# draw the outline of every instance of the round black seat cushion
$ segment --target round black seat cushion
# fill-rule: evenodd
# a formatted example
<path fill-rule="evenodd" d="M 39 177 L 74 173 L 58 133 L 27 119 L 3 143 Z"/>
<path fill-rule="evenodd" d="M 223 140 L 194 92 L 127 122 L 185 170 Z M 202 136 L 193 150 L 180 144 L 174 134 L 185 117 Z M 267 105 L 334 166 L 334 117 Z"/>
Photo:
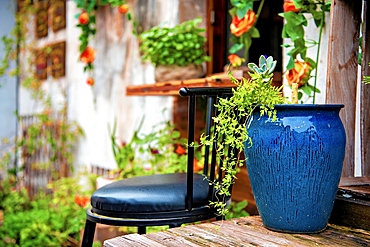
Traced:
<path fill-rule="evenodd" d="M 91 198 L 91 204 L 94 209 L 105 211 L 127 213 L 163 212 L 169 211 L 184 210 L 186 202 L 186 173 L 175 173 L 173 174 L 162 174 L 129 178 L 117 181 L 102 187 L 94 192 Z M 208 203 L 209 182 L 200 174 L 194 174 L 193 201 L 193 206 L 195 207 L 209 204 Z"/>

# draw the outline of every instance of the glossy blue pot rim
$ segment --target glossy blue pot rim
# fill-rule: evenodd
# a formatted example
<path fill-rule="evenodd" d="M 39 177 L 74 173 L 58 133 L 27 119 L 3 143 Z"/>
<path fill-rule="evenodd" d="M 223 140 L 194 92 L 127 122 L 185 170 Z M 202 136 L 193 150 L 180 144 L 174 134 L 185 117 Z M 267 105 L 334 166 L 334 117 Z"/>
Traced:
<path fill-rule="evenodd" d="M 325 109 L 329 108 L 336 109 L 344 108 L 344 104 L 278 104 L 273 107 L 276 109 L 282 108 L 289 109 L 313 109 L 317 108 L 319 109 L 323 108 Z"/>

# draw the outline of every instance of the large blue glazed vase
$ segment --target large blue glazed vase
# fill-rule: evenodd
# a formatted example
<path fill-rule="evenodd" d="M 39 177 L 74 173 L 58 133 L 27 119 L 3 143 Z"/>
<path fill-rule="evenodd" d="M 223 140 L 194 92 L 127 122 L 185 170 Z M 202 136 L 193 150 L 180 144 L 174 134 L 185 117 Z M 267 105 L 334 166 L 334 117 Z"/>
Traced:
<path fill-rule="evenodd" d="M 247 130 L 252 139 L 252 145 L 245 143 L 246 164 L 253 192 L 259 213 L 265 226 L 272 230 L 295 233 L 312 233 L 324 230 L 327 225 L 334 203 L 342 169 L 345 152 L 346 137 L 344 128 L 338 113 L 344 105 L 305 105 L 276 105 L 277 115 L 277 120 L 273 121 L 266 116 L 261 117 L 259 111 L 255 111 L 247 122 Z"/>

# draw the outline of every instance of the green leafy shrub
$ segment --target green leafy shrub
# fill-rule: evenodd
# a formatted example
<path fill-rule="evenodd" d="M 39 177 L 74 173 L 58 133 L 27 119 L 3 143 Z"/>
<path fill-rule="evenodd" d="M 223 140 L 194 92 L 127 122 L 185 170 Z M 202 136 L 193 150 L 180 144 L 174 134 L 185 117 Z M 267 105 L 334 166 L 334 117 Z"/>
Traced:
<path fill-rule="evenodd" d="M 185 172 L 187 167 L 187 151 L 186 147 L 187 143 L 187 139 L 180 136 L 180 132 L 176 130 L 174 125 L 167 121 L 154 126 L 151 132 L 146 134 L 140 132 L 143 120 L 135 131 L 130 141 L 126 142 L 120 141 L 118 143 L 114 134 L 116 128 L 115 124 L 111 136 L 112 149 L 117 164 L 119 177 L 124 178 L 144 175 L 148 175 L 164 173 L 181 172 Z M 201 152 L 196 152 L 195 156 L 197 160 L 201 159 Z"/>
<path fill-rule="evenodd" d="M 25 190 L 16 191 L 14 188 L 5 195 L 0 203 L 0 207 L 3 211 L 3 222 L 0 228 L 0 246 L 20 246 L 24 247 L 31 246 L 59 246 L 79 246 L 80 231 L 83 227 L 85 219 L 85 207 L 88 202 L 87 199 L 85 205 L 78 205 L 76 198 L 81 197 L 83 193 L 76 178 L 63 178 L 49 185 L 49 194 L 40 193 L 31 201 Z"/>
<path fill-rule="evenodd" d="M 246 210 L 245 212 L 245 208 L 248 204 L 249 203 L 245 200 L 238 202 L 233 202 L 226 208 L 228 208 L 228 212 L 225 216 L 226 221 L 227 220 L 235 218 L 246 217 L 244 216 L 249 216 L 249 214 Z"/>
<path fill-rule="evenodd" d="M 206 29 L 198 27 L 202 20 L 201 18 L 195 18 L 195 19 L 184 22 L 171 28 L 169 27 L 160 27 L 156 26 L 140 34 L 140 50 L 142 53 L 142 58 L 145 62 L 147 60 L 156 66 L 159 65 L 171 65 L 175 64 L 179 66 L 184 66 L 192 63 L 200 66 L 204 61 L 209 61 L 210 57 L 205 54 L 204 45 L 205 47 L 206 38 L 202 35 Z"/>

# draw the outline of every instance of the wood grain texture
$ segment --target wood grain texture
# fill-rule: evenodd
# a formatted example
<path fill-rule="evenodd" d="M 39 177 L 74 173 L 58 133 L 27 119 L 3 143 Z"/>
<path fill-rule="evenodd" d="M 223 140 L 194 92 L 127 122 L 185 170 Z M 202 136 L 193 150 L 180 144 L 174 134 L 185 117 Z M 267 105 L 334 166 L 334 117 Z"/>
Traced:
<path fill-rule="evenodd" d="M 337 196 L 331 216 L 330 222 L 337 224 L 343 225 L 370 230 L 370 185 L 358 186 L 341 187 L 338 192 Z"/>
<path fill-rule="evenodd" d="M 342 0 L 332 0 L 331 13 L 328 60 L 327 77 L 327 96 L 326 94 L 327 103 L 340 103 L 345 104 L 345 108 L 342 110 L 340 115 L 346 130 L 347 139 L 346 152 L 342 176 L 347 177 L 354 177 L 355 134 L 356 91 L 357 79 L 357 60 L 359 44 L 359 32 L 361 17 L 362 1 Z"/>
<path fill-rule="evenodd" d="M 130 234 L 108 240 L 104 242 L 104 247 L 141 246 L 189 246 L 193 247 L 206 246 L 295 246 L 299 247 L 308 246 L 370 246 L 370 233 L 364 230 L 334 225 L 329 225 L 325 231 L 317 234 L 290 234 L 271 231 L 264 227 L 260 217 L 258 216 L 252 216 L 242 218 L 224 221 L 215 221 L 211 223 L 205 223 L 170 229 L 163 232 L 153 233 L 144 235 Z"/>
<path fill-rule="evenodd" d="M 209 55 L 212 57 L 212 60 L 207 71 L 207 72 L 211 73 L 222 72 L 225 64 L 227 51 L 227 41 L 226 43 L 227 36 L 227 32 L 226 17 L 228 13 L 227 10 L 227 0 L 209 0 L 209 4 L 208 9 L 213 17 L 210 16 L 212 23 L 210 21 L 208 28 Z"/>
<path fill-rule="evenodd" d="M 361 84 L 361 97 L 360 109 L 361 114 L 360 119 L 361 146 L 361 150 L 362 176 L 370 176 L 370 106 L 370 84 Z M 370 59 L 370 23 L 366 22 L 370 20 L 370 11 L 368 2 L 364 1 L 363 29 L 362 38 L 363 36 L 362 43 L 362 79 L 364 75 L 369 76 L 370 74 L 370 69 L 369 65 Z"/>

